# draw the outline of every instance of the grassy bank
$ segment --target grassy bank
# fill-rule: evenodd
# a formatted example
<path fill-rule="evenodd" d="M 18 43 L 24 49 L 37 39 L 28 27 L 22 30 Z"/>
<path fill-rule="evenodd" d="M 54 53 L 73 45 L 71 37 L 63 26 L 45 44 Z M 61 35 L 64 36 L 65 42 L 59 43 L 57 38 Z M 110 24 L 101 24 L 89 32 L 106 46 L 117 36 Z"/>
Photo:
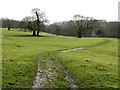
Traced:
<path fill-rule="evenodd" d="M 109 37 L 110 42 L 100 46 L 96 47 L 91 47 L 83 50 L 79 50 L 63 53 L 57 53 L 57 56 L 59 59 L 66 67 L 71 73 L 74 77 L 75 76 L 78 82 L 81 86 L 81 87 L 85 88 L 89 88 L 93 87 L 98 88 L 118 88 L 118 40 L 116 39 L 110 39 Z"/>
<path fill-rule="evenodd" d="M 42 55 L 43 60 L 46 55 L 45 54 L 62 50 L 80 47 L 84 47 L 97 44 L 107 39 L 102 38 L 81 38 L 58 36 L 46 33 L 41 33 L 42 37 L 33 37 L 31 32 L 25 32 L 17 31 L 16 29 L 12 29 L 11 31 L 6 30 L 8 29 L 3 29 L 3 35 L 2 39 L 3 41 L 2 45 L 3 45 L 2 67 L 3 71 L 2 84 L 3 88 L 31 88 L 35 79 L 37 67 L 37 57 Z M 65 65 L 70 71 L 70 72 L 78 78 L 78 82 L 84 87 L 91 87 L 91 85 L 96 85 L 93 87 L 102 87 L 99 84 L 101 79 L 96 79 L 98 83 L 94 84 L 90 84 L 91 80 L 93 83 L 96 77 L 95 77 L 92 79 L 86 79 L 89 77 L 89 78 L 92 76 L 87 76 L 87 75 L 98 76 L 99 78 L 108 76 L 108 78 L 104 80 L 106 81 L 110 79 L 113 82 L 109 83 L 109 82 L 104 85 L 107 87 L 117 87 L 117 54 L 116 50 L 117 40 L 115 39 L 110 39 L 112 42 L 102 47 L 88 48 L 90 49 L 78 51 L 80 50 L 65 53 L 58 53 L 57 55 L 60 61 L 62 61 Z M 64 81 L 64 77 L 61 75 L 61 80 L 58 79 L 60 87 L 61 87 L 68 84 Z M 100 71 L 99 68 L 105 68 L 105 70 Z M 60 73 L 62 72 L 59 70 L 57 71 L 61 72 Z M 109 51 L 110 48 L 110 53 Z"/>

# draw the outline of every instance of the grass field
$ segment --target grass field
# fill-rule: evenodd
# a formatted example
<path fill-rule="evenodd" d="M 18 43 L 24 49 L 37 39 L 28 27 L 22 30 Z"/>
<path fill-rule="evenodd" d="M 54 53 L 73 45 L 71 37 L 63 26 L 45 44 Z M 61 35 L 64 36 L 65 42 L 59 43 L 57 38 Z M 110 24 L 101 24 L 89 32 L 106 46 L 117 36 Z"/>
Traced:
<path fill-rule="evenodd" d="M 3 73 L 2 78 L 2 84 L 3 88 L 31 88 L 35 79 L 37 67 L 37 57 L 40 56 L 43 61 L 44 59 L 46 63 L 50 60 L 54 63 L 54 67 L 57 67 L 58 74 L 58 77 L 54 84 L 58 87 L 68 87 L 68 83 L 65 79 L 63 74 L 59 66 L 59 65 L 50 58 L 49 55 L 51 53 L 55 54 L 57 57 L 66 67 L 77 80 L 80 85 L 85 88 L 90 87 L 95 87 L 99 88 L 104 87 L 110 87 L 117 88 L 118 86 L 118 61 L 117 63 L 118 57 L 118 51 L 117 53 L 118 47 L 117 49 L 118 45 L 117 39 L 105 38 L 81 38 L 72 37 L 56 36 L 52 34 L 44 33 L 41 32 L 42 37 L 36 37 L 30 36 L 33 34 L 29 32 L 24 32 L 18 31 L 15 29 L 8 31 L 7 29 L 3 29 L 3 35 L 2 39 L 3 41 L 2 46 L 3 44 L 2 69 Z M 98 47 L 92 47 L 84 50 L 80 50 L 63 53 L 59 53 L 58 51 L 63 50 L 81 47 L 85 47 L 95 45 L 101 42 L 106 41 L 104 40 L 109 40 L 110 42 L 105 44 Z M 53 83 L 49 84 L 53 86 Z M 45 66 L 45 63 L 41 63 L 44 64 Z"/>
<path fill-rule="evenodd" d="M 108 39 L 111 40 L 110 42 L 100 46 L 99 47 L 95 47 L 89 48 L 83 50 L 79 50 L 63 53 L 57 53 L 57 56 L 59 59 L 67 68 L 75 78 L 77 78 L 78 83 L 84 88 L 93 88 L 91 87 L 100 88 L 118 88 L 118 50 L 117 43 L 118 45 L 117 39 Z"/>

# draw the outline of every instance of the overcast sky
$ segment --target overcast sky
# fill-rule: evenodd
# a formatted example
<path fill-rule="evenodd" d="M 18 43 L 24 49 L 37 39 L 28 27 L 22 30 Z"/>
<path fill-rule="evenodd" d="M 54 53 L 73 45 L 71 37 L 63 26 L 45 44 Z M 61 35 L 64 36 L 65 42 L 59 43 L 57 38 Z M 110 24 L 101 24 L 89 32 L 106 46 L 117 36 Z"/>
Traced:
<path fill-rule="evenodd" d="M 26 16 L 32 16 L 31 9 L 34 8 L 39 8 L 46 13 L 46 16 L 50 22 L 51 23 L 59 21 L 71 20 L 75 14 L 80 14 L 80 15 L 92 17 L 96 19 L 104 19 L 108 21 L 111 21 L 118 20 L 118 1 L 120 0 L 0 0 L 0 17 L 6 18 L 5 17 L 12 19 L 20 20 L 24 18 Z"/>

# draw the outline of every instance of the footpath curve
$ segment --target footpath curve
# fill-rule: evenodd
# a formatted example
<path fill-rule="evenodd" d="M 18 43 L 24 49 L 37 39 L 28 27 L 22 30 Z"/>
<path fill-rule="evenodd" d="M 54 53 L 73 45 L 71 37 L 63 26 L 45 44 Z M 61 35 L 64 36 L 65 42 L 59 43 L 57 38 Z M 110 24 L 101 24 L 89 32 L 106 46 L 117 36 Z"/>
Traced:
<path fill-rule="evenodd" d="M 70 73 L 64 65 L 60 60 L 58 60 L 56 56 L 52 54 L 52 56 L 50 53 L 50 57 L 54 59 L 61 68 L 63 72 L 65 77 L 66 77 L 66 79 L 69 83 L 70 88 L 81 88 L 80 85 L 79 86 L 75 79 Z M 36 75 L 34 83 L 32 87 L 33 89 L 36 88 L 44 88 L 44 85 L 46 83 L 41 81 L 45 79 L 43 76 L 43 78 L 39 75 L 43 72 L 42 71 L 40 68 L 40 64 L 41 66 L 40 61 L 40 55 L 38 58 L 38 64 L 37 77 Z M 97 47 L 105 44 L 110 42 L 110 40 L 106 40 L 104 41 L 103 41 L 97 44 L 85 47 L 83 47 L 71 49 L 59 51 L 57 51 L 63 53 L 71 51 L 85 49 L 95 47 Z M 46 80 L 46 82 L 48 81 L 50 80 Z M 46 75 L 49 76 L 51 75 Z"/>

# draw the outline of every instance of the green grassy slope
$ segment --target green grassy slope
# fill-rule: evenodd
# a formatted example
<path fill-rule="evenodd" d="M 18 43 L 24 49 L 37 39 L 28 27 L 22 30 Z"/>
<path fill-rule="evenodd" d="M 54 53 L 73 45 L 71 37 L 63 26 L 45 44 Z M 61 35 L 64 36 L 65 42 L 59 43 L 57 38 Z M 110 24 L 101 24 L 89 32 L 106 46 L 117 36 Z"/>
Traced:
<path fill-rule="evenodd" d="M 114 88 L 118 88 L 118 40 L 116 39 L 110 39 L 109 37 L 110 42 L 103 45 L 97 47 L 93 47 L 82 50 L 78 50 L 64 53 L 61 53 L 57 54 L 57 55 L 59 59 L 67 68 L 72 74 L 74 76 L 78 79 L 77 80 L 81 86 L 81 87 L 85 88 L 89 88 L 93 87 L 98 88 L 110 88 L 110 87 Z"/>
<path fill-rule="evenodd" d="M 31 88 L 33 83 L 33 80 L 35 80 L 36 73 L 37 67 L 37 58 L 40 54 L 44 59 L 44 54 L 45 54 L 57 51 L 73 48 L 91 46 L 89 45 L 94 45 L 107 39 L 102 38 L 81 38 L 81 39 L 73 37 L 66 37 L 58 36 L 58 37 L 54 35 L 45 33 L 41 33 L 42 36 L 40 37 L 36 37 L 30 36 L 33 34 L 29 32 L 25 32 L 17 31 L 13 29 L 12 31 L 8 31 L 7 29 L 3 29 L 3 44 L 2 42 L 3 48 L 3 61 L 2 59 L 3 77 L 2 84 L 3 88 Z M 82 70 L 83 69 L 85 68 L 81 66 L 83 63 L 83 66 L 86 65 L 86 69 L 87 67 L 89 71 L 90 70 L 87 66 L 88 63 L 90 62 L 83 61 L 87 59 L 86 58 L 91 61 L 91 64 L 88 65 L 90 68 L 90 65 L 96 64 L 95 68 L 97 65 L 101 65 L 104 64 L 103 66 L 106 66 L 107 61 L 103 60 L 100 59 L 101 57 L 99 56 L 100 50 L 99 53 L 95 56 L 94 57 L 95 52 L 98 52 L 96 48 L 94 49 L 83 50 L 81 51 L 75 51 L 67 53 L 59 53 L 58 56 L 61 61 L 63 61 L 63 63 L 68 65 L 73 67 L 69 68 L 68 69 L 73 73 L 71 74 L 75 74 L 77 72 L 73 72 L 75 68 L 74 67 L 78 68 L 79 66 Z M 106 57 L 106 60 L 110 60 L 110 64 L 111 66 L 107 66 L 108 69 L 110 67 L 114 69 L 112 71 L 114 71 L 111 76 L 115 74 L 117 78 L 116 72 L 117 73 L 117 56 L 111 57 L 116 60 L 108 59 L 110 55 L 117 55 L 116 54 L 116 52 L 112 53 L 106 51 L 104 52 L 103 52 L 103 54 L 101 55 Z M 80 71 L 78 72 L 79 76 L 85 76 L 84 80 L 87 77 Z M 109 45 L 105 47 L 108 51 L 107 47 L 110 46 L 109 48 L 111 48 L 115 47 L 114 43 L 112 43 L 113 45 L 113 47 L 112 47 L 108 44 Z M 80 80 L 84 78 L 82 77 L 76 77 Z M 87 87 L 91 84 L 87 84 L 85 85 L 81 85 Z M 84 84 L 85 84 L 83 79 L 83 83 L 81 81 L 80 84 Z M 113 81 L 114 85 L 112 86 L 116 87 L 116 85 Z M 104 53 L 105 53 L 109 54 L 108 55 L 107 57 Z M 84 52 L 82 56 L 80 52 Z M 62 85 L 62 81 L 58 83 Z M 112 77 L 114 81 L 115 80 L 117 79 Z M 96 51 L 93 53 L 92 50 Z M 112 41 L 115 42 L 117 41 L 115 40 Z M 72 61 L 70 60 L 73 60 L 73 63 L 71 63 Z M 99 48 L 102 50 L 102 48 L 98 47 Z M 115 51 L 113 50 L 111 49 L 111 51 Z M 86 57 L 86 55 L 88 56 L 90 57 Z M 88 83 L 87 79 L 86 82 L 87 83 Z M 111 72 L 110 73 L 107 74 L 111 74 Z M 96 59 L 98 59 L 99 57 L 99 60 Z M 77 63 L 80 62 L 82 63 Z M 110 85 L 112 84 L 107 84 Z"/>

